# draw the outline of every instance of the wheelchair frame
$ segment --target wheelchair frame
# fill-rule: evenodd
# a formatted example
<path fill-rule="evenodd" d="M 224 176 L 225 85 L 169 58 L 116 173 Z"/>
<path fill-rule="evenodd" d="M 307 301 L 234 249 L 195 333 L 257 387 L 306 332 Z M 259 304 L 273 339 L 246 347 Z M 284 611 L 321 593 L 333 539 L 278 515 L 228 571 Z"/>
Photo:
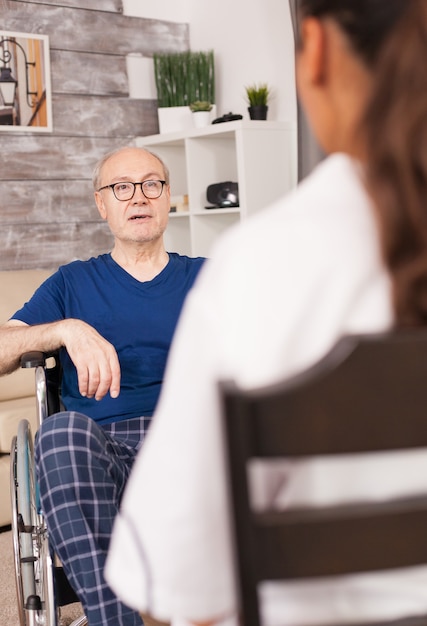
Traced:
<path fill-rule="evenodd" d="M 20 626 L 58 626 L 60 617 L 60 607 L 79 600 L 69 584 L 61 567 L 55 566 L 55 557 L 51 548 L 45 520 L 40 505 L 38 489 L 36 478 L 32 435 L 29 423 L 25 418 L 19 422 L 17 435 L 12 439 L 11 454 L 11 474 L 12 531 L 18 611 Z M 58 387 L 59 379 L 57 358 L 55 367 L 47 370 L 46 361 L 49 355 L 39 352 L 30 352 L 21 357 L 21 368 L 35 368 L 36 401 L 38 428 L 48 415 L 59 410 L 59 400 Z M 87 618 L 83 615 L 73 622 L 71 626 L 83 626 L 87 624 Z"/>

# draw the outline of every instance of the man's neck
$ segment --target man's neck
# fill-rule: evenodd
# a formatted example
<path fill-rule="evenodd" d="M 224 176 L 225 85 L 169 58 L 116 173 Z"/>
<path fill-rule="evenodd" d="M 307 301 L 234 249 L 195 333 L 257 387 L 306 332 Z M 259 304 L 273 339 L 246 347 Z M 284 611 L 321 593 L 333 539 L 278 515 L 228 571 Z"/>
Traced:
<path fill-rule="evenodd" d="M 139 248 L 134 250 L 124 249 L 116 244 L 111 253 L 112 259 L 127 272 L 140 282 L 146 282 L 151 280 L 157 276 L 165 267 L 169 261 L 169 256 L 163 245 L 160 246 Z"/>

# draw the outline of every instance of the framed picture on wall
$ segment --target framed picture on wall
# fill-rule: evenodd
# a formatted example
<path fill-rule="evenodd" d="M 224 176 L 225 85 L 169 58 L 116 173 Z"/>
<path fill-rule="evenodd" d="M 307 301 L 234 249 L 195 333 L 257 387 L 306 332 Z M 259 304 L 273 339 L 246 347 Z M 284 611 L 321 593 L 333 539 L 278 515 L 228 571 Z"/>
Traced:
<path fill-rule="evenodd" d="M 52 101 L 50 71 L 49 40 L 47 35 L 43 35 L 5 31 L 0 30 L 0 131 L 11 131 L 52 132 Z"/>

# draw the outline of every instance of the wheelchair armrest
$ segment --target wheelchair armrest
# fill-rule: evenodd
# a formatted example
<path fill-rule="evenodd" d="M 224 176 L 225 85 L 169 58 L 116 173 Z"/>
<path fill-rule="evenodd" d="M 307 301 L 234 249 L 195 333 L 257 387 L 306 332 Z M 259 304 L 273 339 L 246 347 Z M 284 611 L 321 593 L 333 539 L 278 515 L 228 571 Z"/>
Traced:
<path fill-rule="evenodd" d="M 35 368 L 39 366 L 45 366 L 46 360 L 48 355 L 43 352 L 39 351 L 33 351 L 22 354 L 20 361 L 21 368 Z"/>
<path fill-rule="evenodd" d="M 62 370 L 58 355 L 58 351 L 48 352 L 36 351 L 32 351 L 23 354 L 20 360 L 21 368 L 35 368 L 40 367 L 44 368 L 44 380 L 47 396 L 47 409 L 48 415 L 58 412 L 63 409 L 60 394 L 61 380 Z"/>

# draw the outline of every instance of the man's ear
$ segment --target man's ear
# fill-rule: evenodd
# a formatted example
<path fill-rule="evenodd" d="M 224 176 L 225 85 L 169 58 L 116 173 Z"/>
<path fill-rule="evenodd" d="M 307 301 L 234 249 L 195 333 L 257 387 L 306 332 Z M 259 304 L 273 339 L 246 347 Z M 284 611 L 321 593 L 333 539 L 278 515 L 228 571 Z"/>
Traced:
<path fill-rule="evenodd" d="M 300 54 L 303 60 L 306 79 L 315 85 L 320 84 L 324 81 L 326 66 L 326 33 L 323 23 L 317 18 L 309 17 L 302 20 L 300 27 L 300 39 L 301 43 Z"/>
<path fill-rule="evenodd" d="M 96 204 L 101 217 L 105 220 L 107 218 L 107 214 L 102 197 L 100 192 L 96 191 L 94 194 Z"/>

